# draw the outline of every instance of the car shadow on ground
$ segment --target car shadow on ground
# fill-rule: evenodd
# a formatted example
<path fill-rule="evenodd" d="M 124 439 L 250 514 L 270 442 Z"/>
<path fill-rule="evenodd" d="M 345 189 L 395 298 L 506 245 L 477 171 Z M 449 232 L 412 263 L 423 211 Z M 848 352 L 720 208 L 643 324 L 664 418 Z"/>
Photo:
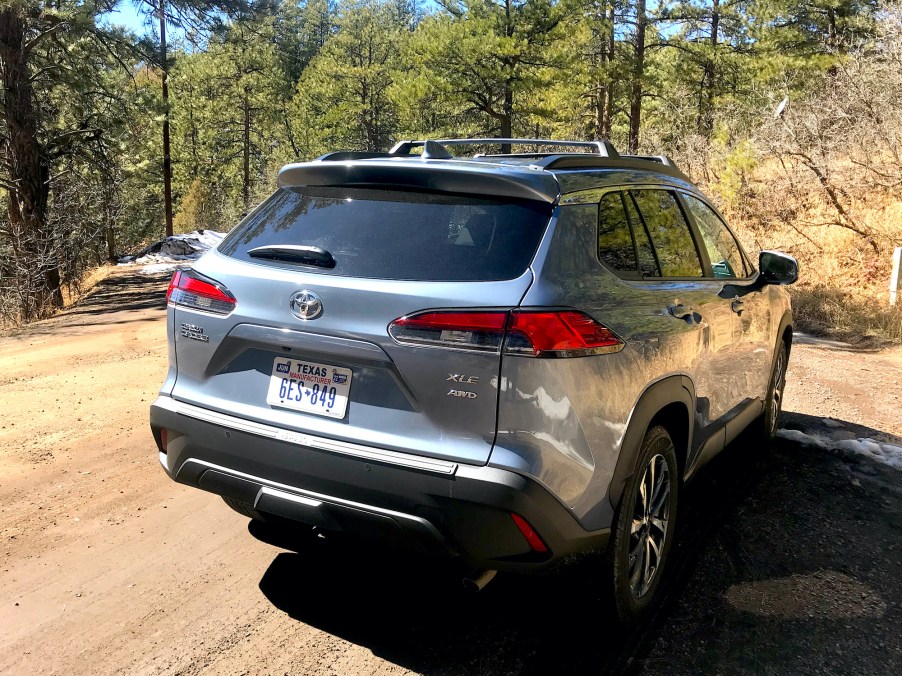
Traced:
<path fill-rule="evenodd" d="M 382 658 L 420 673 L 595 673 L 735 671 L 810 671 L 819 664 L 844 672 L 834 653 L 837 645 L 849 648 L 849 669 L 881 673 L 894 653 L 879 649 L 879 639 L 898 647 L 902 591 L 879 586 L 881 580 L 898 580 L 902 567 L 897 559 L 868 555 L 882 538 L 899 538 L 900 490 L 891 491 L 894 472 L 865 459 L 807 449 L 780 439 L 768 451 L 741 438 L 704 469 L 681 496 L 679 529 L 661 599 L 654 611 L 635 627 L 621 627 L 613 620 L 601 555 L 586 556 L 548 575 L 501 574 L 479 594 L 469 596 L 460 587 L 460 572 L 448 563 L 407 557 L 358 542 L 324 541 L 252 523 L 250 531 L 260 539 L 295 551 L 278 554 L 260 581 L 260 589 L 273 605 L 295 619 L 369 649 Z M 855 592 L 844 609 L 805 600 L 803 611 L 782 597 L 805 595 L 790 583 L 781 588 L 779 580 L 825 574 L 832 596 Z M 797 429 L 819 420 L 795 414 L 789 417 Z M 776 589 L 749 586 L 775 579 Z"/>
<path fill-rule="evenodd" d="M 165 274 L 149 276 L 139 274 L 133 271 L 123 273 L 115 273 L 102 280 L 93 291 L 64 314 L 69 316 L 90 315 L 98 315 L 123 310 L 131 311 L 153 309 L 166 309 L 166 290 L 171 274 Z"/>
<path fill-rule="evenodd" d="M 150 275 L 143 275 L 132 270 L 115 272 L 98 283 L 90 294 L 80 299 L 76 304 L 50 319 L 32 323 L 9 331 L 5 334 L 14 337 L 24 334 L 37 336 L 48 335 L 63 337 L 77 333 L 85 326 L 125 324 L 135 321 L 142 310 L 166 310 L 166 292 L 171 275 L 167 273 Z M 157 316 L 146 316 L 137 321 L 157 321 Z"/>

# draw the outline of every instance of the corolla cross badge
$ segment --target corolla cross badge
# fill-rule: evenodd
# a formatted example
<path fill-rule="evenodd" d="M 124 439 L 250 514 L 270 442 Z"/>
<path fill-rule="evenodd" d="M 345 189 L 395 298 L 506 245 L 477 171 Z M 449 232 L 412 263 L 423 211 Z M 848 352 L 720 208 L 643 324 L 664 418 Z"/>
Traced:
<path fill-rule="evenodd" d="M 323 305 L 321 299 L 314 292 L 307 290 L 303 290 L 294 293 L 289 300 L 289 306 L 292 313 L 301 320 L 310 320 L 318 318 L 323 312 Z"/>

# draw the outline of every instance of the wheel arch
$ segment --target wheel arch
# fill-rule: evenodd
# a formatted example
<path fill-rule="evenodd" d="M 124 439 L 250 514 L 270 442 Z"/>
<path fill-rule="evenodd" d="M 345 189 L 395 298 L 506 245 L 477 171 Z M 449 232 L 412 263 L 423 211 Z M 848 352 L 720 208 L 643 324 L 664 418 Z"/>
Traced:
<path fill-rule="evenodd" d="M 691 379 L 683 375 L 675 375 L 666 377 L 649 385 L 640 396 L 630 416 L 626 432 L 620 447 L 620 452 L 609 488 L 609 498 L 613 509 L 617 509 L 627 482 L 633 473 L 645 434 L 652 426 L 660 424 L 669 432 L 676 448 L 676 453 L 681 475 L 685 472 L 694 428 L 692 422 L 695 409 L 695 392 Z"/>
<path fill-rule="evenodd" d="M 794 332 L 793 327 L 793 319 L 790 312 L 786 312 L 780 322 L 778 333 L 777 335 L 786 343 L 788 352 L 791 352 Z"/>
<path fill-rule="evenodd" d="M 793 318 L 790 311 L 786 311 L 783 315 L 778 326 L 778 329 L 775 335 L 774 347 L 774 351 L 772 355 L 771 366 L 771 374 L 775 365 L 778 352 L 778 348 L 781 341 L 785 343 L 787 348 L 787 360 L 791 353 L 794 333 L 793 328 Z"/>

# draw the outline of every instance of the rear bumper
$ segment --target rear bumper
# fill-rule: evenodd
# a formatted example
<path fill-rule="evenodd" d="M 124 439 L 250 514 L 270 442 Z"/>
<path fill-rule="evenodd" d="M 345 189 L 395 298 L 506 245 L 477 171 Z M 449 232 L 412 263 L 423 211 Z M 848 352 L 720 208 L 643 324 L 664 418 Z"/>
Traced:
<path fill-rule="evenodd" d="M 159 455 L 165 471 L 176 481 L 251 504 L 259 510 L 330 530 L 342 531 L 442 556 L 458 556 L 474 567 L 515 570 L 544 567 L 572 554 L 606 546 L 610 530 L 585 531 L 567 508 L 537 482 L 513 472 L 484 466 L 466 465 L 299 434 L 196 407 L 164 396 L 156 400 L 150 410 L 151 429 L 159 443 L 161 429 L 168 429 L 167 452 Z M 510 516 L 517 512 L 530 523 L 550 550 L 550 555 L 533 552 Z"/>

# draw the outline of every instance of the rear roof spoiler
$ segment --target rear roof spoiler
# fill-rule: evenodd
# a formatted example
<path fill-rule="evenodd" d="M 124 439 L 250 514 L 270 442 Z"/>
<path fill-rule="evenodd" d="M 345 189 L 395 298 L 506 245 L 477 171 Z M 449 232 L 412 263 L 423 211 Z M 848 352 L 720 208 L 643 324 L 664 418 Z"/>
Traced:
<path fill-rule="evenodd" d="M 328 187 L 389 188 L 411 189 L 432 192 L 531 200 L 552 204 L 556 203 L 560 195 L 560 185 L 552 173 L 524 167 L 502 167 L 475 162 L 457 161 L 445 159 L 425 160 L 415 163 L 395 158 L 377 156 L 360 161 L 318 161 L 285 165 L 278 174 L 278 186 L 284 188 L 310 186 Z"/>

